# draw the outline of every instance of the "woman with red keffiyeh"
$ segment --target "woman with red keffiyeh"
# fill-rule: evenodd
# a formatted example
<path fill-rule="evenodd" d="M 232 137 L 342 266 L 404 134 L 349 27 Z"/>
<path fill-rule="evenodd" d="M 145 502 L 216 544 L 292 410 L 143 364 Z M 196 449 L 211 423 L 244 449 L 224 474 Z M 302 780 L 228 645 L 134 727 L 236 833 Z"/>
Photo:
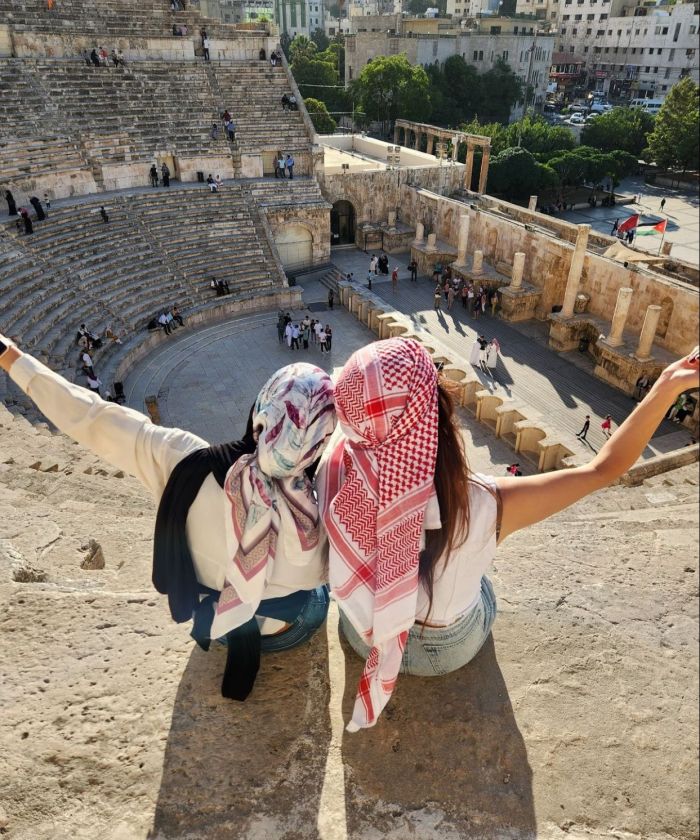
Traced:
<path fill-rule="evenodd" d="M 447 380 L 441 380 L 427 351 L 414 340 L 396 338 L 374 343 L 353 354 L 336 381 L 335 396 L 338 425 L 320 463 L 317 478 L 319 506 L 329 539 L 329 583 L 341 610 L 341 628 L 353 648 L 365 662 L 348 731 L 373 726 L 390 697 L 400 672 L 429 677 L 458 669 L 471 660 L 487 639 L 497 611 L 493 590 L 486 574 L 500 540 L 557 512 L 621 476 L 638 459 L 675 396 L 700 385 L 698 350 L 668 366 L 644 399 L 589 464 L 577 468 L 523 477 L 489 477 L 469 472 Z"/>

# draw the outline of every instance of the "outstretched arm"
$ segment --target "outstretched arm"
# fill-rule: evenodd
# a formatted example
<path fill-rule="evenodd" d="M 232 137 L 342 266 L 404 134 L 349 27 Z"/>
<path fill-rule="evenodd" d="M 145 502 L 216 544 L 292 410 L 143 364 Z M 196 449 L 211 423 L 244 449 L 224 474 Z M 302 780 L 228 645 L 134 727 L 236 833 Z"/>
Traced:
<path fill-rule="evenodd" d="M 638 459 L 671 405 L 682 392 L 700 387 L 699 349 L 697 347 L 691 354 L 666 368 L 646 397 L 634 410 L 590 462 L 582 467 L 519 478 L 505 477 L 496 479 L 502 499 L 501 539 L 518 530 L 545 519 L 589 494 L 610 484 L 625 473 Z"/>
<path fill-rule="evenodd" d="M 186 453 L 208 445 L 205 441 L 190 433 L 181 430 L 153 425 L 148 417 L 137 411 L 102 399 L 94 392 L 69 382 L 29 355 L 11 345 L 0 357 L 0 366 L 33 401 L 42 413 L 64 433 L 114 466 L 138 478 L 156 497 L 160 495 L 173 467 Z M 0 335 L 0 340 L 9 345 L 9 341 Z"/>

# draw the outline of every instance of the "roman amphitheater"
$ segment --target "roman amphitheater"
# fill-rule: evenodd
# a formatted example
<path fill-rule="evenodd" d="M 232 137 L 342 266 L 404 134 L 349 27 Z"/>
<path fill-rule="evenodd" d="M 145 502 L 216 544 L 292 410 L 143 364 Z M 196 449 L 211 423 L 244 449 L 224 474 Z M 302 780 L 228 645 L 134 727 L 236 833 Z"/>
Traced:
<path fill-rule="evenodd" d="M 80 325 L 119 336 L 94 351 L 94 366 L 106 388 L 122 382 L 127 402 L 163 424 L 189 428 L 213 442 L 234 438 L 262 381 L 290 358 L 276 334 L 277 310 L 317 313 L 334 328 L 333 353 L 312 361 L 336 371 L 357 347 L 380 336 L 411 335 L 423 343 L 458 389 L 463 431 L 475 469 L 501 475 L 512 461 L 530 473 L 582 464 L 602 442 L 596 422 L 587 447 L 574 436 L 584 413 L 621 422 L 633 406 L 634 383 L 693 348 L 698 332 L 698 268 L 664 253 L 657 259 L 617 247 L 611 238 L 488 195 L 488 151 L 483 152 L 480 191 L 472 191 L 473 151 L 485 138 L 466 136 L 467 164 L 450 159 L 448 132 L 399 120 L 392 144 L 359 135 L 317 137 L 287 65 L 268 61 L 279 40 L 275 29 L 207 21 L 194 8 L 172 13 L 166 0 L 0 0 L 0 190 L 25 207 L 33 196 L 51 200 L 48 215 L 28 236 L 3 209 L 0 219 L 0 331 L 64 376 L 83 385 L 76 334 Z M 136 480 L 58 433 L 3 373 L 0 378 L 0 835 L 17 840 L 402 840 L 525 839 L 693 840 L 698 834 L 698 399 L 682 424 L 663 423 L 644 455 L 621 481 L 499 547 L 493 574 L 500 608 L 492 639 L 469 666 L 433 681 L 404 676 L 377 727 L 351 736 L 345 730 L 361 665 L 338 632 L 337 609 L 308 645 L 264 658 L 256 690 L 243 705 L 220 697 L 224 652 L 199 650 L 150 584 L 154 505 Z M 504 365 L 493 382 L 466 362 L 476 327 L 459 313 L 434 312 L 430 276 L 437 261 L 499 293 L 499 315 L 478 325 L 501 340 Z M 370 254 L 384 251 L 403 273 L 397 293 L 381 278 L 368 290 L 364 278 Z M 177 303 L 187 322 L 172 335 L 148 328 L 149 321 Z M 98 47 L 123 51 L 125 65 L 89 66 L 84 55 Z M 274 177 L 279 152 L 295 158 L 294 180 Z M 234 142 L 212 127 L 228 109 L 236 122 Z M 170 187 L 149 185 L 152 165 L 170 169 Z M 282 94 L 295 93 L 300 110 L 282 110 Z M 403 278 L 410 258 L 418 263 L 418 283 Z M 230 294 L 214 295 L 211 279 L 227 282 Z M 210 40 L 210 61 L 202 56 L 202 28 Z M 217 193 L 205 182 L 209 174 L 224 181 Z M 327 309 L 329 288 L 343 306 Z M 418 151 L 422 134 L 432 155 Z"/>

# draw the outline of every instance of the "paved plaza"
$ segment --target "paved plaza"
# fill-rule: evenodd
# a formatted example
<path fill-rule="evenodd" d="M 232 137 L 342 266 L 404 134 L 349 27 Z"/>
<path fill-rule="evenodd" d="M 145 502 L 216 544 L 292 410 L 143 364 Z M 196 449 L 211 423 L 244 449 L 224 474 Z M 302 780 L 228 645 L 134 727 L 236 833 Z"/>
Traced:
<path fill-rule="evenodd" d="M 248 412 L 262 384 L 278 368 L 297 360 L 315 363 L 332 374 L 338 371 L 353 351 L 376 338 L 372 333 L 337 303 L 333 311 L 327 310 L 327 289 L 316 280 L 303 280 L 304 309 L 290 313 L 299 322 L 306 312 L 332 326 L 333 336 L 332 352 L 323 355 L 313 343 L 308 350 L 291 351 L 277 339 L 275 311 L 245 315 L 196 330 L 182 329 L 163 342 L 126 380 L 126 393 L 129 404 L 143 411 L 145 396 L 157 395 L 162 423 L 191 430 L 212 443 L 239 437 L 246 423 Z M 543 417 L 582 458 L 588 458 L 605 442 L 599 425 L 609 412 L 618 426 L 634 408 L 635 401 L 592 376 L 592 361 L 577 352 L 558 354 L 547 347 L 547 325 L 535 321 L 516 326 L 486 315 L 478 321 L 470 318 L 457 300 L 450 312 L 433 310 L 432 280 L 424 276 L 412 285 L 406 270 L 409 254 L 391 255 L 390 266 L 400 266 L 399 290 L 393 294 L 389 278 L 377 278 L 372 290 L 412 318 L 417 328 L 429 331 L 465 359 L 478 332 L 501 342 L 501 356 L 494 378 L 477 371 L 485 388 L 508 397 L 516 397 L 532 407 L 531 418 Z M 516 458 L 513 450 L 473 417 L 471 411 L 460 411 L 473 470 L 500 473 Z M 689 444 L 689 432 L 665 421 L 642 457 L 647 458 Z M 337 249 L 332 260 L 343 271 L 352 271 L 357 279 L 365 278 L 369 255 L 357 249 Z M 587 413 L 593 418 L 587 443 L 580 443 L 575 437 Z M 526 473 L 535 468 L 523 458 L 520 463 Z"/>
<path fill-rule="evenodd" d="M 619 219 L 620 223 L 633 214 L 640 213 L 642 222 L 658 222 L 667 218 L 668 223 L 664 241 L 672 243 L 671 256 L 696 266 L 700 265 L 700 225 L 699 218 L 700 198 L 698 194 L 679 189 L 648 184 L 641 178 L 625 179 L 617 188 L 617 192 L 637 196 L 639 200 L 632 204 L 608 208 L 600 207 L 565 212 L 559 217 L 576 224 L 588 223 L 599 233 L 610 234 L 615 220 Z M 634 246 L 654 254 L 658 253 L 661 243 L 661 235 L 636 237 Z M 666 202 L 662 212 L 660 203 L 665 198 Z"/>
<path fill-rule="evenodd" d="M 244 428 L 250 407 L 264 381 L 277 369 L 294 361 L 304 361 L 318 365 L 332 374 L 340 370 L 353 351 L 377 338 L 339 304 L 330 312 L 327 307 L 327 289 L 318 282 L 304 283 L 304 302 L 307 309 L 290 313 L 295 320 L 301 320 L 306 312 L 330 325 L 333 332 L 332 352 L 324 355 L 312 343 L 308 351 L 290 351 L 284 343 L 278 343 L 275 311 L 243 316 L 197 330 L 179 329 L 130 374 L 125 384 L 125 391 L 129 405 L 143 412 L 145 396 L 157 395 L 162 424 L 190 430 L 212 443 L 239 438 Z M 495 437 L 488 428 L 480 424 L 467 411 L 459 410 L 472 470 L 504 475 L 506 466 L 515 460 L 515 454 L 510 446 Z M 533 472 L 532 467 L 523 463 L 523 472 Z"/>

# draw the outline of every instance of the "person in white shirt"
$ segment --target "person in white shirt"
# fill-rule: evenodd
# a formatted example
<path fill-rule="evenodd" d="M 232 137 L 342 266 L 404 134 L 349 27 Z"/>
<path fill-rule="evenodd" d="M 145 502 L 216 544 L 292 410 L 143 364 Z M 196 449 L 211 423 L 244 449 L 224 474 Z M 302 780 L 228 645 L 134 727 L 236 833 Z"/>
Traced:
<path fill-rule="evenodd" d="M 230 648 L 222 689 L 224 696 L 242 700 L 251 691 L 258 665 L 250 659 L 261 650 L 283 650 L 307 640 L 323 622 L 329 605 L 325 577 L 326 545 L 309 476 L 336 424 L 331 377 L 316 366 L 298 363 L 281 369 L 263 387 L 250 414 L 246 432 L 240 441 L 211 448 L 203 439 L 187 431 L 153 424 L 142 412 L 101 399 L 97 393 L 67 381 L 0 335 L 0 366 L 58 429 L 115 467 L 135 477 L 146 487 L 159 507 L 155 525 L 153 582 L 159 592 L 167 594 L 171 615 L 176 622 L 193 621 L 193 636 L 205 649 L 212 639 L 223 638 Z"/>
<path fill-rule="evenodd" d="M 500 540 L 565 508 L 617 479 L 638 459 L 675 397 L 700 386 L 700 348 L 667 367 L 645 398 L 587 465 L 524 477 L 490 477 L 469 472 L 455 416 L 450 383 L 439 378 L 432 358 L 421 344 L 411 339 L 394 338 L 373 343 L 353 354 L 335 380 L 335 399 L 339 425 L 320 462 L 316 484 L 321 515 L 329 537 L 329 583 L 341 611 L 341 628 L 352 648 L 366 661 L 348 731 L 373 726 L 389 699 L 400 672 L 428 676 L 448 673 L 468 663 L 485 643 L 496 615 L 495 595 L 487 573 Z"/>

